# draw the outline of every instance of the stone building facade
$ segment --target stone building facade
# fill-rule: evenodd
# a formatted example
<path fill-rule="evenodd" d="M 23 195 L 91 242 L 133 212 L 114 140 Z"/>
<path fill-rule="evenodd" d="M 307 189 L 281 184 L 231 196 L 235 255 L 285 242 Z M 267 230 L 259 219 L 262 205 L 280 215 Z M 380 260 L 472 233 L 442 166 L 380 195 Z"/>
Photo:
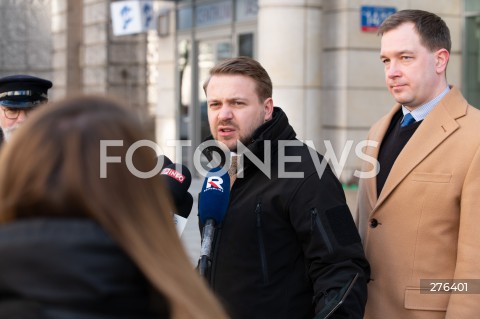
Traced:
<path fill-rule="evenodd" d="M 52 36 L 50 19 L 51 15 L 51 7 L 50 0 L 5 0 L 0 2 L 0 29 L 2 33 L 0 37 L 0 76 L 8 75 L 18 73 L 27 73 L 41 77 L 51 79 L 52 75 Z"/>
<path fill-rule="evenodd" d="M 0 40 L 0 75 L 16 73 L 32 73 L 54 81 L 53 99 L 81 92 L 106 94 L 118 97 L 144 117 L 156 141 L 167 155 L 192 167 L 195 148 L 206 134 L 204 97 L 201 86 L 209 67 L 222 58 L 239 55 L 250 55 L 259 60 L 271 75 L 274 86 L 274 102 L 285 110 L 300 139 L 309 140 L 319 151 L 333 155 L 341 181 L 351 182 L 359 161 L 354 149 L 366 136 L 369 126 L 394 104 L 385 86 L 382 65 L 379 60 L 380 39 L 375 32 L 364 32 L 361 27 L 361 11 L 364 6 L 393 7 L 397 10 L 413 8 L 432 11 L 445 19 L 451 31 L 453 45 L 448 71 L 448 82 L 460 87 L 473 104 L 480 105 L 480 4 L 473 0 L 213 0 L 153 1 L 159 28 L 145 33 L 125 36 L 113 36 L 110 9 L 111 0 L 1 0 L 0 5 L 0 26 L 4 33 Z M 183 140 L 183 148 L 173 147 L 174 140 Z"/>

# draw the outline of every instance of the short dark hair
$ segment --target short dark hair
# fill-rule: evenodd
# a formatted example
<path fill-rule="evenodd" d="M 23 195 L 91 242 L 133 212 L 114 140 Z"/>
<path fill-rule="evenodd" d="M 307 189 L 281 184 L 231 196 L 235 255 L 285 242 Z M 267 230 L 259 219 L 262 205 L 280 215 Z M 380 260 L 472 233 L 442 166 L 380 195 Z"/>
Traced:
<path fill-rule="evenodd" d="M 451 41 L 449 29 L 444 20 L 443 20 L 438 16 L 430 12 L 419 10 L 401 10 L 388 17 L 381 25 L 379 29 L 378 34 L 382 36 L 385 33 L 405 23 L 411 22 L 415 24 L 415 28 L 419 35 L 421 43 L 432 52 L 444 48 L 450 53 L 451 47 Z"/>
<path fill-rule="evenodd" d="M 256 84 L 256 92 L 261 102 L 272 96 L 272 83 L 268 74 L 259 62 L 249 57 L 241 56 L 239 57 L 232 58 L 221 61 L 210 70 L 208 79 L 205 82 L 203 86 L 205 93 L 211 77 L 215 75 L 227 74 L 236 75 L 244 75 L 253 79 Z"/>

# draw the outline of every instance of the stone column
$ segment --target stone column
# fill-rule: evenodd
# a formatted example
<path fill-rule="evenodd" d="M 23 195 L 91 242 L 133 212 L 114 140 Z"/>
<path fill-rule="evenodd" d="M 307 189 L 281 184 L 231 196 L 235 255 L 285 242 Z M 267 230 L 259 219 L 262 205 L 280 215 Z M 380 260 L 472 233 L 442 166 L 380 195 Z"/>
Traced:
<path fill-rule="evenodd" d="M 52 74 L 52 78 L 53 86 L 50 94 L 50 100 L 55 100 L 65 96 L 67 88 L 66 74 L 68 49 L 67 51 L 67 41 L 68 37 L 67 33 L 68 9 L 67 1 L 63 0 L 52 0 L 51 21 L 51 29 L 53 41 L 52 64 L 53 71 Z"/>
<path fill-rule="evenodd" d="M 81 49 L 80 63 L 83 75 L 83 92 L 88 93 L 108 93 L 108 87 L 107 74 L 109 59 L 109 36 L 108 38 L 110 28 L 109 21 L 109 0 L 83 0 L 83 9 L 81 13 L 84 17 L 83 22 L 83 27 L 85 35 L 85 40 Z"/>
<path fill-rule="evenodd" d="M 175 100 L 176 71 L 175 66 L 176 61 L 175 54 L 176 50 L 175 33 L 175 7 L 173 2 L 161 1 L 155 4 L 155 10 L 160 14 L 163 23 L 166 23 L 161 26 L 163 34 L 156 31 L 149 32 L 148 39 L 147 60 L 148 66 L 147 79 L 149 112 L 154 117 L 155 123 L 155 136 L 156 142 L 164 153 L 174 162 L 179 162 L 175 155 L 175 149 L 168 145 L 168 141 L 172 141 L 176 139 L 178 129 L 176 115 L 177 111 Z"/>
<path fill-rule="evenodd" d="M 258 58 L 272 78 L 273 86 L 273 97 L 275 105 L 282 107 L 288 116 L 291 124 L 297 133 L 299 139 L 313 140 L 316 145 L 322 143 L 321 116 L 321 94 L 322 80 L 321 76 L 322 66 L 321 62 L 322 52 L 321 24 L 322 20 L 322 0 L 259 0 L 258 27 Z"/>
<path fill-rule="evenodd" d="M 359 169 L 360 159 L 354 151 L 358 143 L 366 139 L 369 126 L 389 109 L 392 104 L 384 84 L 383 67 L 380 61 L 380 40 L 375 31 L 366 33 L 361 30 L 360 0 L 323 0 L 324 7 L 323 42 L 324 52 L 322 62 L 324 66 L 323 77 L 323 95 L 321 100 L 323 117 L 322 121 L 324 137 L 330 143 L 336 157 L 335 161 L 343 165 L 332 165 L 342 182 L 349 183 L 355 183 L 354 170 Z"/>

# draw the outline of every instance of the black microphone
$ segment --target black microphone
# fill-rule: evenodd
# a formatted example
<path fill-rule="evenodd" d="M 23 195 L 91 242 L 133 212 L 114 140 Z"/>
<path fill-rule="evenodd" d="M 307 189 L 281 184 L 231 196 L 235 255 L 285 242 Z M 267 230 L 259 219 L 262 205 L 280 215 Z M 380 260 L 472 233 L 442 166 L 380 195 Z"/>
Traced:
<path fill-rule="evenodd" d="M 206 273 L 210 263 L 211 248 L 215 232 L 215 227 L 222 222 L 226 214 L 229 205 L 230 187 L 230 177 L 225 169 L 215 168 L 210 170 L 206 177 L 201 191 L 199 195 L 199 218 L 201 223 L 204 224 L 198 269 L 201 276 L 206 277 Z"/>
<path fill-rule="evenodd" d="M 193 204 L 193 196 L 187 191 L 190 186 L 192 177 L 190 171 L 185 165 L 177 164 L 171 164 L 162 169 L 161 174 L 163 176 L 169 190 L 175 206 L 174 218 L 174 222 L 177 227 L 177 232 L 181 235 L 186 225 L 188 217 L 191 211 Z"/>
<path fill-rule="evenodd" d="M 188 217 L 191 211 L 193 204 L 193 198 L 191 194 L 187 192 L 185 197 L 181 204 L 178 205 L 179 208 L 177 214 L 173 213 L 173 219 L 174 223 L 176 226 L 179 236 L 181 236 L 186 226 L 188 219 Z"/>

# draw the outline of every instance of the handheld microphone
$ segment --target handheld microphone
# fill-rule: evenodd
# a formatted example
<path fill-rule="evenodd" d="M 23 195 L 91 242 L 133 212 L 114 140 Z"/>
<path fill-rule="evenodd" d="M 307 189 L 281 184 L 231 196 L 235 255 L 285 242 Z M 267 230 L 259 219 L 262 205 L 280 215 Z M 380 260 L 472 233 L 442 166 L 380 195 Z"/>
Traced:
<path fill-rule="evenodd" d="M 162 169 L 161 174 L 163 176 L 172 197 L 175 208 L 173 219 L 178 231 L 179 235 L 181 235 L 186 226 L 187 220 L 193 205 L 193 196 L 187 191 L 190 186 L 192 177 L 190 171 L 185 165 L 177 164 L 171 164 Z"/>
<path fill-rule="evenodd" d="M 177 214 L 173 213 L 173 220 L 177 230 L 177 231 L 180 237 L 181 236 L 186 226 L 191 209 L 193 205 L 193 198 L 191 194 L 187 192 L 182 204 L 181 205 L 181 211 L 179 208 L 179 213 Z"/>
<path fill-rule="evenodd" d="M 200 275 L 204 277 L 206 276 L 207 268 L 209 268 L 211 249 L 215 231 L 215 227 L 222 222 L 228 209 L 230 193 L 230 178 L 226 170 L 219 168 L 215 168 L 210 170 L 206 177 L 201 191 L 199 195 L 199 218 L 201 223 L 204 224 L 200 254 L 200 258 L 198 267 Z"/>

